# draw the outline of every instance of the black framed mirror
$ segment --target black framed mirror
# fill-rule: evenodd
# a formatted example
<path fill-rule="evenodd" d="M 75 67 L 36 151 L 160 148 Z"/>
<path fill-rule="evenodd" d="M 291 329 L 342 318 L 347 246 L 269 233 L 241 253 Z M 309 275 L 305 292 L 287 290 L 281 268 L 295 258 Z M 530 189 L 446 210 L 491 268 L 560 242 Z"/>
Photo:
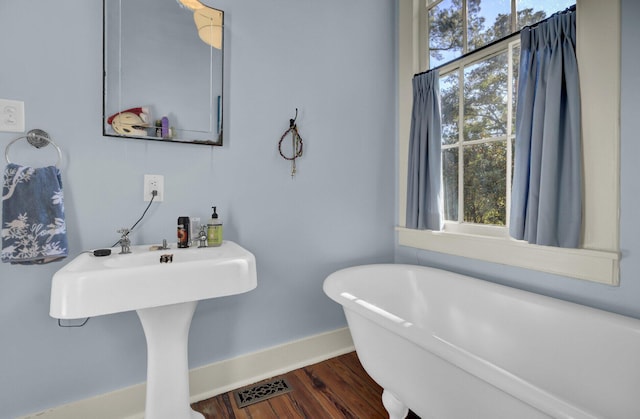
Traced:
<path fill-rule="evenodd" d="M 223 102 L 224 11 L 205 6 L 197 1 L 188 7 L 175 0 L 103 0 L 103 136 L 146 140 L 213 145 L 223 145 Z"/>

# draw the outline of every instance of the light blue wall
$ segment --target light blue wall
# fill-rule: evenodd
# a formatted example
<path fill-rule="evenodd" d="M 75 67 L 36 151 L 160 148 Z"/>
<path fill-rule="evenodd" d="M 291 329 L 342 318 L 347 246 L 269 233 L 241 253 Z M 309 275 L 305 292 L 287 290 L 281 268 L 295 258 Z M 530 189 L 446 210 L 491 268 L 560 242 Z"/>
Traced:
<path fill-rule="evenodd" d="M 415 263 L 439 267 L 508 285 L 640 318 L 640 227 L 638 222 L 640 209 L 640 186 L 638 182 L 640 171 L 638 160 L 640 153 L 637 124 L 640 108 L 637 101 L 640 96 L 640 55 L 637 50 L 640 43 L 640 28 L 637 23 L 640 18 L 640 3 L 634 0 L 622 0 L 622 61 L 621 138 L 621 209 L 620 213 L 621 283 L 619 287 L 612 287 L 516 268 L 499 265 L 458 257 L 423 251 L 418 251 L 401 246 L 396 246 L 396 262 Z"/>
<path fill-rule="evenodd" d="M 0 97 L 26 101 L 27 129 L 39 127 L 49 131 L 65 152 L 63 171 L 71 254 L 114 243 L 117 228 L 133 223 L 145 207 L 141 199 L 143 173 L 165 174 L 166 201 L 152 208 L 132 239 L 139 244 L 173 237 L 177 215 L 207 216 L 209 205 L 217 204 L 226 224 L 226 236 L 253 251 L 258 261 L 258 288 L 248 294 L 200 303 L 194 318 L 190 339 L 190 356 L 192 368 L 345 325 L 341 311 L 322 294 L 321 285 L 326 274 L 349 265 L 393 260 L 394 162 L 394 0 L 368 1 L 219 0 L 213 5 L 225 10 L 228 73 L 225 147 L 217 148 L 119 140 L 101 137 L 101 2 L 14 0 L 0 2 Z M 96 317 L 81 329 L 60 329 L 48 315 L 50 277 L 63 263 L 38 266 L 0 265 L 0 418 L 11 418 L 145 381 L 145 341 L 135 313 Z M 640 151 L 635 125 L 639 114 L 636 98 L 640 96 L 640 56 L 636 53 L 640 40 L 640 5 L 633 0 L 623 0 L 621 227 L 621 286 L 617 288 L 395 246 L 395 261 L 434 265 L 640 318 L 640 238 L 637 219 L 640 198 L 638 158 Z M 288 166 L 274 148 L 296 107 L 300 108 L 299 127 L 305 140 L 305 155 L 292 182 Z M 2 148 L 15 136 L 0 132 Z"/>
<path fill-rule="evenodd" d="M 64 151 L 63 176 L 71 256 L 85 249 L 111 245 L 117 238 L 116 229 L 131 225 L 143 211 L 142 182 L 144 173 L 165 175 L 165 202 L 153 206 L 132 238 L 136 244 L 174 238 L 178 215 L 208 217 L 210 205 L 217 205 L 225 223 L 226 238 L 237 241 L 256 254 L 259 287 L 248 294 L 199 303 L 190 334 L 190 366 L 198 366 L 344 326 L 343 313 L 321 290 L 322 280 L 334 270 L 356 264 L 394 260 L 393 236 L 395 172 L 394 168 L 395 104 L 394 37 L 395 6 L 393 0 L 308 1 L 280 0 L 218 0 L 214 4 L 225 11 L 228 75 L 224 148 L 103 138 L 101 134 L 102 12 L 101 1 L 4 0 L 0 2 L 0 97 L 25 101 L 27 130 L 36 127 L 47 130 Z M 65 262 L 39 266 L 0 265 L 0 418 L 19 416 L 145 381 L 146 343 L 138 320 L 133 312 L 94 318 L 83 328 L 62 329 L 48 315 L 51 276 Z M 298 122 L 306 146 L 294 181 L 290 176 L 290 165 L 279 156 L 276 145 L 297 107 L 300 111 Z M 0 133 L 2 149 L 15 135 Z M 42 149 L 36 154 L 45 161 L 51 150 Z"/>

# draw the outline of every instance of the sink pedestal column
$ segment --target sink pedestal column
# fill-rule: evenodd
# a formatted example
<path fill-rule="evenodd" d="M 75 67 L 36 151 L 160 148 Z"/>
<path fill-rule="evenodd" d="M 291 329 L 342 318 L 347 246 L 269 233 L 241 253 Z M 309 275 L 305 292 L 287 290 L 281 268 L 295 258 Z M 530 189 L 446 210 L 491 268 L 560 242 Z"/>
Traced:
<path fill-rule="evenodd" d="M 204 416 L 190 408 L 188 355 L 188 335 L 191 322 L 197 303 L 196 301 L 136 310 L 143 327 L 147 344 L 147 391 L 146 396 L 145 419 L 204 419 Z"/>

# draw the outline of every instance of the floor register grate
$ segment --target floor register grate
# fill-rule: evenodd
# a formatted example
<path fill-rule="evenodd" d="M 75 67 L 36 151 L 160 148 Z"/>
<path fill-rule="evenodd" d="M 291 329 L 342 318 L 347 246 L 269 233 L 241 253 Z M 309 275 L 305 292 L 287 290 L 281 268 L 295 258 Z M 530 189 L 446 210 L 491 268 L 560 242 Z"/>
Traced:
<path fill-rule="evenodd" d="M 248 406 L 292 391 L 292 388 L 285 378 L 278 378 L 250 386 L 234 391 L 234 395 L 238 408 L 243 408 Z"/>

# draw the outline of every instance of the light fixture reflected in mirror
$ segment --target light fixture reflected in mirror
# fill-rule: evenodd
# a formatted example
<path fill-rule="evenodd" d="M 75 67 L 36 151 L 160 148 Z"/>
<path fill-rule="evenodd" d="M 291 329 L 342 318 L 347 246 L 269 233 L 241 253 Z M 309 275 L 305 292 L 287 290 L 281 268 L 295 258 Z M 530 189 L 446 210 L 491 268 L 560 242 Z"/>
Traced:
<path fill-rule="evenodd" d="M 222 49 L 222 25 L 223 15 L 221 11 L 205 7 L 204 8 L 195 10 L 194 13 L 194 19 L 200 39 L 207 44 L 217 49 Z"/>
<path fill-rule="evenodd" d="M 200 9 L 205 7 L 207 7 L 200 2 L 201 1 L 195 0 L 177 0 L 179 4 L 191 10 L 195 10 Z"/>
<path fill-rule="evenodd" d="M 207 44 L 217 49 L 222 49 L 222 33 L 223 15 L 221 11 L 207 7 L 198 0 L 177 0 L 180 5 L 194 11 L 194 21 L 197 28 L 200 39 Z"/>

